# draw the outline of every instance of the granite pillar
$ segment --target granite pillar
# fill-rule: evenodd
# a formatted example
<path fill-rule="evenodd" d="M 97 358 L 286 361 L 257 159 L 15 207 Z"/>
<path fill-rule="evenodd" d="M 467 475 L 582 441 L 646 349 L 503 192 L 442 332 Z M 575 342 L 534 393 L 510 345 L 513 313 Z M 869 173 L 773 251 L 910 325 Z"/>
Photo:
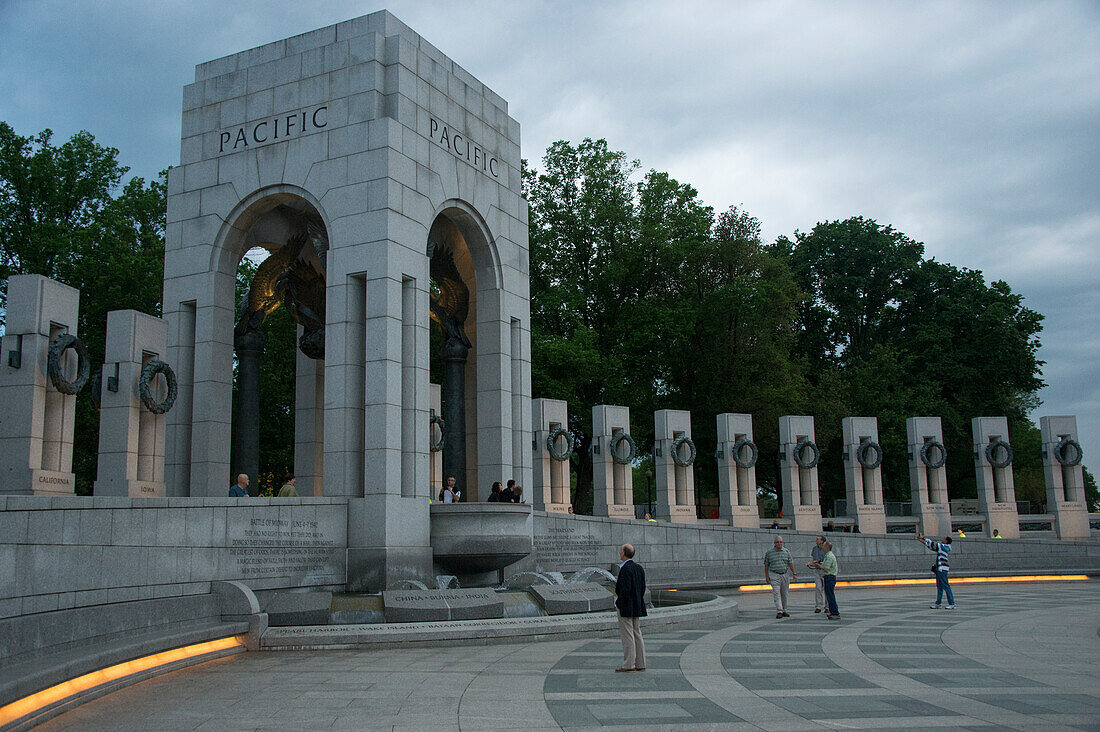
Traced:
<path fill-rule="evenodd" d="M 654 413 L 654 465 L 656 493 L 656 518 L 676 523 L 696 523 L 697 511 L 694 487 L 694 462 L 696 451 L 691 439 L 691 416 L 689 411 L 679 410 L 659 410 Z"/>
<path fill-rule="evenodd" d="M 1081 461 L 1083 453 L 1079 443 L 1075 416 L 1046 416 L 1040 418 L 1043 460 L 1047 499 L 1046 512 L 1054 515 L 1054 529 L 1060 539 L 1087 539 L 1090 534 L 1089 520 Z"/>
<path fill-rule="evenodd" d="M 1018 538 L 1020 533 L 1018 513 L 1015 498 L 1012 463 L 1012 450 L 1009 440 L 1007 417 L 978 417 L 972 419 L 973 446 L 979 509 L 986 519 L 986 535 L 990 537 L 996 528 L 1002 538 Z"/>
<path fill-rule="evenodd" d="M 11 275 L 8 280 L 5 333 L 1 342 L 0 385 L 0 416 L 0 493 L 32 495 L 74 495 L 75 479 L 72 469 L 76 395 L 60 392 L 51 381 L 48 371 L 48 355 L 51 345 L 61 336 L 78 334 L 79 292 L 73 288 L 40 275 Z M 60 357 L 60 376 L 68 382 L 79 383 L 77 357 L 70 347 Z"/>
<path fill-rule="evenodd" d="M 593 515 L 617 518 L 634 518 L 633 481 L 633 460 L 629 454 L 637 450 L 630 437 L 630 413 L 628 407 L 604 405 L 596 405 L 592 410 L 593 428 L 592 455 L 593 465 Z"/>
<path fill-rule="evenodd" d="M 535 466 L 530 500 L 535 510 L 540 510 L 552 513 L 567 513 L 571 503 L 570 464 L 568 455 L 563 459 L 557 459 L 550 451 L 551 445 L 559 457 L 572 445 L 571 438 L 568 434 L 568 407 L 565 401 L 539 398 L 532 401 Z M 552 434 L 557 436 L 551 441 Z"/>
<path fill-rule="evenodd" d="M 97 479 L 94 486 L 94 494 L 136 497 L 165 497 L 164 458 L 166 415 L 154 413 L 140 399 L 140 383 L 143 369 L 152 361 L 162 359 L 167 349 L 167 323 L 159 318 L 132 310 L 108 312 L 103 375 L 101 381 L 98 462 Z M 150 395 L 161 404 L 167 396 L 166 375 L 156 375 L 150 383 Z"/>
<path fill-rule="evenodd" d="M 882 472 L 881 466 L 883 454 L 878 438 L 877 417 L 848 417 L 842 419 L 842 427 L 844 450 L 843 454 L 847 513 L 849 517 L 855 517 L 861 533 L 886 535 L 886 520 L 883 499 Z"/>
<path fill-rule="evenodd" d="M 817 464 L 820 457 L 820 451 L 816 444 L 813 416 L 782 416 L 780 420 L 780 473 L 783 496 L 783 515 L 791 520 L 793 530 L 819 532 L 822 528 Z"/>
<path fill-rule="evenodd" d="M 719 517 L 730 521 L 731 525 L 744 528 L 759 528 L 755 465 L 759 456 L 759 451 L 753 439 L 752 414 L 721 413 L 717 415 L 717 453 L 719 488 Z"/>
<path fill-rule="evenodd" d="M 906 420 L 911 498 L 913 515 L 919 518 L 918 530 L 927 536 L 940 537 L 948 535 L 952 530 L 946 475 L 946 449 L 943 444 L 942 424 L 939 417 L 914 417 Z"/>

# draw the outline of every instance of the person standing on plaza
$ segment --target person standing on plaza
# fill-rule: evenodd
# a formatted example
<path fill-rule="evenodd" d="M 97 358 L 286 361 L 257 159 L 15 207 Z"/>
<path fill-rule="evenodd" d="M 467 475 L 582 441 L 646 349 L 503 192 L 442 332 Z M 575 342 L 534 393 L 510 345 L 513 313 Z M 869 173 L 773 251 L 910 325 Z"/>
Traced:
<path fill-rule="evenodd" d="M 248 475 L 244 473 L 237 474 L 236 482 L 230 486 L 228 493 L 228 497 L 249 497 L 248 489 L 249 483 L 249 479 Z"/>
<path fill-rule="evenodd" d="M 635 554 L 634 546 L 625 543 L 620 549 L 618 577 L 616 583 L 616 603 L 624 659 L 622 665 L 616 668 L 616 672 L 644 671 L 646 666 L 645 648 L 640 629 L 640 618 L 647 615 L 644 598 L 646 584 L 644 568 L 632 560 Z"/>
<path fill-rule="evenodd" d="M 486 502 L 502 502 L 501 494 L 502 492 L 501 482 L 497 481 L 491 485 L 491 492 Z"/>
<path fill-rule="evenodd" d="M 826 542 L 824 535 L 819 535 L 816 540 L 815 546 L 811 551 L 811 560 L 806 566 L 812 569 L 814 577 L 815 591 L 815 613 L 819 613 L 826 609 L 823 579 L 823 574 L 819 564 L 824 559 L 825 553 L 823 547 Z"/>
<path fill-rule="evenodd" d="M 504 490 L 501 493 L 500 502 L 507 503 L 515 503 L 515 497 L 514 488 L 517 482 L 513 479 L 509 479 Z"/>
<path fill-rule="evenodd" d="M 837 579 L 838 567 L 831 542 L 823 541 L 820 546 L 823 551 L 823 558 L 810 563 L 817 569 L 821 575 L 825 597 L 828 604 L 827 609 L 827 620 L 834 620 L 840 619 L 835 593 L 835 588 Z"/>
<path fill-rule="evenodd" d="M 792 556 L 789 550 L 784 548 L 782 537 L 775 536 L 773 543 L 773 548 L 767 551 L 764 558 L 764 570 L 765 582 L 771 585 L 774 600 L 777 612 L 775 618 L 789 617 L 787 610 L 789 587 L 792 580 L 796 579 Z"/>
<path fill-rule="evenodd" d="M 936 553 L 937 557 L 934 569 L 936 577 L 937 595 L 935 604 L 929 605 L 930 609 L 940 609 L 943 595 L 946 594 L 948 604 L 945 608 L 949 610 L 955 609 L 953 593 L 948 580 L 949 568 L 949 561 L 948 556 L 951 550 L 952 537 L 946 535 L 942 542 L 936 542 L 918 532 L 917 537 L 928 548 Z"/>

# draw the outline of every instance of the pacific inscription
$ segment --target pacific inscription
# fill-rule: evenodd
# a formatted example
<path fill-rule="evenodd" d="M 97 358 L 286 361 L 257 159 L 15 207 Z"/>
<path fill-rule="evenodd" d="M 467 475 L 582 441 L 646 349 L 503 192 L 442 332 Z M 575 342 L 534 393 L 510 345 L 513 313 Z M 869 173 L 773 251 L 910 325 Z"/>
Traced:
<path fill-rule="evenodd" d="M 459 132 L 452 129 L 435 118 L 429 118 L 429 137 L 435 142 L 476 168 L 496 179 L 500 177 L 499 173 L 500 163 L 496 157 L 491 155 L 479 144 L 475 143 Z"/>
<path fill-rule="evenodd" d="M 328 124 L 328 104 L 280 115 L 221 131 L 219 135 L 219 154 L 242 150 L 288 139 L 324 129 Z"/>

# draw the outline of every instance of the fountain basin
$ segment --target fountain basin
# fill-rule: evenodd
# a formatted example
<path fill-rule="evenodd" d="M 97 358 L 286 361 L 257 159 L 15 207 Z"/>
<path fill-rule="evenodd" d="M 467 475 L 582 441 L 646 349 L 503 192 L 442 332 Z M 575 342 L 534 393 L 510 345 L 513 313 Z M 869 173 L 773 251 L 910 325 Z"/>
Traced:
<path fill-rule="evenodd" d="M 533 549 L 533 527 L 531 506 L 526 504 L 473 503 L 433 504 L 430 509 L 431 543 L 435 563 L 444 570 L 459 575 L 476 575 L 501 569 L 526 557 Z"/>

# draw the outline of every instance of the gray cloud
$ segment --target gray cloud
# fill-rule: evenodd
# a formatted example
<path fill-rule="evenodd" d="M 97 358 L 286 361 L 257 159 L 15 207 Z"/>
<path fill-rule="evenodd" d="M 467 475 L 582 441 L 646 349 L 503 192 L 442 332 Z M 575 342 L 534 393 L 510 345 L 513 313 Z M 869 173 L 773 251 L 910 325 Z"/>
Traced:
<path fill-rule="evenodd" d="M 1089 2 L 856 3 L 607 2 L 433 2 L 398 0 L 389 9 L 510 102 L 510 112 L 523 125 L 523 152 L 535 165 L 552 140 L 606 137 L 612 146 L 696 186 L 704 200 L 720 210 L 739 203 L 763 221 L 767 237 L 809 229 L 818 221 L 860 214 L 891 224 L 926 244 L 928 255 L 1007 281 L 1046 317 L 1042 352 L 1047 382 L 1039 414 L 1077 414 L 1088 461 L 1100 452 L 1100 391 L 1095 374 L 1100 355 L 1100 39 L 1100 6 Z M 83 127 L 121 151 L 122 161 L 147 178 L 179 158 L 180 93 L 197 63 L 371 11 L 359 2 L 299 3 L 286 0 L 176 3 L 0 1 L 0 116 L 25 135 L 50 126 L 62 140 Z"/>

